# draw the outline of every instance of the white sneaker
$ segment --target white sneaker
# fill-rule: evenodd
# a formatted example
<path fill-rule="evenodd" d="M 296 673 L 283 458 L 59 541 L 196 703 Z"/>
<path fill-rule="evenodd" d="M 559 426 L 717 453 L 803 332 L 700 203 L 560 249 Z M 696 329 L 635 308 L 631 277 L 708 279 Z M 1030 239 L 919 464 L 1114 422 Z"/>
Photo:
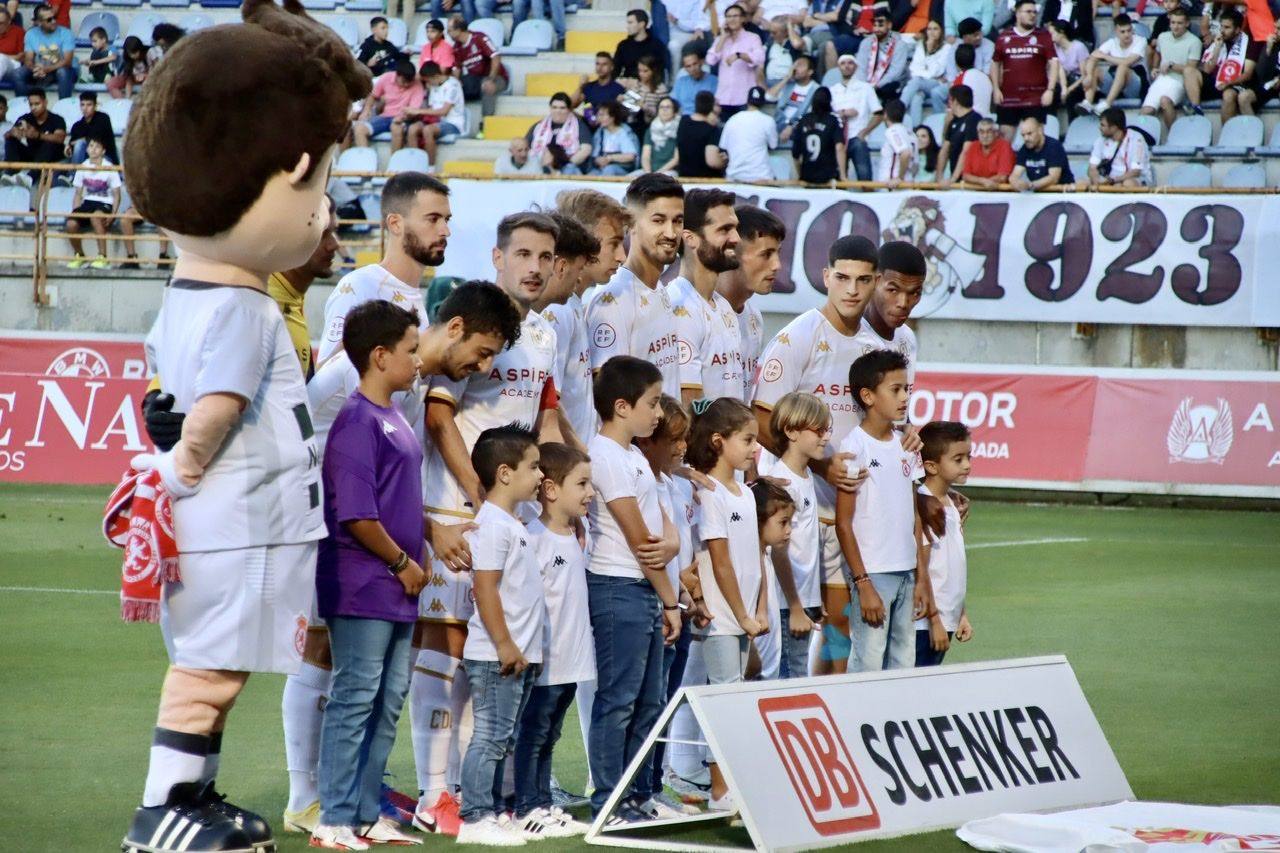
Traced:
<path fill-rule="evenodd" d="M 1094 104 L 1093 110 L 1096 115 L 1101 116 L 1110 106 L 1105 101 L 1101 100 Z"/>
<path fill-rule="evenodd" d="M 524 816 L 516 818 L 514 823 L 523 838 L 528 841 L 537 841 L 549 838 L 561 838 L 570 837 L 571 833 L 567 832 L 559 820 L 555 818 L 549 808 L 538 808 L 532 810 Z"/>
<path fill-rule="evenodd" d="M 521 836 L 499 822 L 499 819 L 491 815 L 475 822 L 465 822 L 461 825 L 457 838 L 458 843 L 505 847 L 523 846 L 527 843 Z"/>
<path fill-rule="evenodd" d="M 590 828 L 590 824 L 578 820 L 569 813 L 557 807 L 553 806 L 550 810 L 552 818 L 559 823 L 564 833 L 563 837 L 567 837 L 585 835 Z"/>
<path fill-rule="evenodd" d="M 700 809 L 692 805 L 685 803 L 663 791 L 659 791 L 648 801 L 657 807 L 661 818 L 674 817 L 686 815 L 696 815 L 701 813 Z"/>
<path fill-rule="evenodd" d="M 370 845 L 356 836 L 351 827 L 318 824 L 312 832 L 309 846 L 319 848 L 346 851 L 362 851 L 370 849 Z"/>
<path fill-rule="evenodd" d="M 731 792 L 726 792 L 721 798 L 710 797 L 707 806 L 708 810 L 713 811 L 720 811 L 732 814 L 737 812 L 737 806 Z"/>
<path fill-rule="evenodd" d="M 370 844 L 385 844 L 397 846 L 422 845 L 422 838 L 404 833 L 392 818 L 383 816 L 375 823 L 366 825 L 359 831 L 359 837 Z"/>
<path fill-rule="evenodd" d="M 674 791 L 681 801 L 686 804 L 704 804 L 709 796 L 707 788 L 685 778 L 672 771 L 667 774 L 664 781 L 667 787 Z"/>

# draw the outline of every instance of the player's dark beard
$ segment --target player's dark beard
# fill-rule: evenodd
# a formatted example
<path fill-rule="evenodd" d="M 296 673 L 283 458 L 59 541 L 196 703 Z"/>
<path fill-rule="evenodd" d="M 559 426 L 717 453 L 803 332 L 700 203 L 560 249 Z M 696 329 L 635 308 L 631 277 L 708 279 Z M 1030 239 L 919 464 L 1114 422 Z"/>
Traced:
<path fill-rule="evenodd" d="M 440 265 L 444 260 L 444 248 L 437 250 L 431 247 L 426 246 L 410 231 L 406 231 L 404 237 L 404 250 L 415 262 L 432 267 Z"/>
<path fill-rule="evenodd" d="M 696 252 L 696 257 L 701 265 L 712 272 L 719 273 L 737 269 L 740 265 L 740 260 L 735 253 L 732 257 L 727 255 L 726 247 L 716 248 L 703 241 L 699 246 Z"/>

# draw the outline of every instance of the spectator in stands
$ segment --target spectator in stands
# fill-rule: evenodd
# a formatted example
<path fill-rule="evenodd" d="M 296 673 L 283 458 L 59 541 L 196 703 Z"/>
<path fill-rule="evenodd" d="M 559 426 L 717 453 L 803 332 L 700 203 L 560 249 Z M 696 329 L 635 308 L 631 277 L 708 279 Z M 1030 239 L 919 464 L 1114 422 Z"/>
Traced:
<path fill-rule="evenodd" d="M 1148 49 L 1147 64 L 1149 68 L 1155 68 L 1158 64 L 1155 60 L 1154 51 L 1156 42 L 1163 33 L 1170 31 L 1169 14 L 1175 10 L 1181 9 L 1191 14 L 1181 0 L 1162 0 L 1162 7 L 1163 13 L 1158 16 L 1150 28 L 1150 34 L 1148 38 Z"/>
<path fill-rule="evenodd" d="M 592 138 L 590 175 L 625 176 L 638 167 L 640 148 L 637 138 L 627 123 L 628 111 L 619 103 L 615 101 L 603 105 L 597 113 L 598 126 Z"/>
<path fill-rule="evenodd" d="M 824 73 L 837 66 L 839 56 L 846 54 L 856 55 L 861 42 L 870 32 L 876 0 L 852 0 L 832 0 L 835 7 L 834 12 L 819 0 L 815 0 L 816 13 L 812 20 L 824 24 L 827 28 L 825 36 L 820 32 L 810 34 L 815 44 L 820 45 L 821 67 Z M 888 6 L 886 0 L 881 5 Z"/>
<path fill-rule="evenodd" d="M 24 42 L 24 29 L 14 21 L 10 13 L 6 8 L 0 8 L 0 80 L 6 80 L 12 85 L 15 81 L 17 71 L 23 66 Z"/>
<path fill-rule="evenodd" d="M 93 92 L 80 92 L 79 97 L 79 105 L 82 118 L 73 123 L 66 144 L 64 155 L 76 164 L 84 162 L 87 157 L 87 144 L 90 139 L 96 138 L 103 142 L 104 154 L 111 163 L 116 164 L 120 162 L 112 123 L 109 115 L 98 111 L 97 94 Z"/>
<path fill-rule="evenodd" d="M 543 175 L 543 168 L 538 161 L 530 156 L 530 143 L 523 137 L 516 137 L 510 141 L 508 151 L 499 155 L 495 162 L 494 169 L 495 175 L 515 174 Z"/>
<path fill-rule="evenodd" d="M 642 138 L 649 123 L 656 116 L 659 102 L 670 93 L 663 80 L 662 69 L 652 55 L 645 55 L 638 61 L 638 78 L 629 87 L 621 102 L 629 115 L 627 120 L 638 139 Z"/>
<path fill-rule="evenodd" d="M 549 115 L 531 126 L 525 137 L 530 147 L 530 158 L 542 166 L 544 173 L 581 175 L 590 167 L 588 161 L 592 152 L 592 131 L 585 121 L 573 112 L 569 96 L 562 92 L 557 92 L 549 99 Z"/>
<path fill-rule="evenodd" d="M 711 19 L 708 10 L 711 5 L 705 0 L 670 0 L 666 5 L 669 27 L 669 36 L 667 42 L 673 68 L 684 65 L 684 58 L 691 49 L 703 57 L 712 43 L 708 35 L 711 31 Z M 687 112 L 692 110 L 691 99 L 687 108 L 681 103 L 682 108 Z"/>
<path fill-rule="evenodd" d="M 1113 106 L 1102 114 L 1099 124 L 1100 136 L 1095 142 L 1090 155 L 1087 182 L 1081 181 L 1091 187 L 1104 186 L 1143 187 L 1153 185 L 1148 139 L 1140 129 L 1127 127 L 1124 110 Z"/>
<path fill-rule="evenodd" d="M 813 59 L 806 55 L 801 55 L 795 59 L 789 74 L 770 95 L 776 102 L 774 117 L 781 143 L 789 142 L 794 128 L 810 108 L 811 100 L 819 87 L 818 83 L 813 78 Z"/>
<path fill-rule="evenodd" d="M 575 109 L 585 103 L 584 116 L 589 125 L 594 125 L 596 113 L 603 104 L 617 100 L 625 93 L 626 87 L 616 79 L 613 56 L 603 51 L 596 54 L 595 61 L 596 78 L 590 81 L 585 74 L 581 76 L 579 88 L 572 99 L 572 105 Z"/>
<path fill-rule="evenodd" d="M 1016 164 L 1010 177 L 1009 183 L 1018 190 L 1036 192 L 1074 183 L 1075 179 L 1069 164 L 1065 150 L 1061 142 L 1045 133 L 1043 124 L 1032 115 L 1023 120 L 1019 129 L 1024 144 L 1016 154 Z"/>
<path fill-rule="evenodd" d="M 763 68 L 763 85 L 770 90 L 771 99 L 776 99 L 777 92 L 788 79 L 794 63 L 797 58 L 808 55 L 809 45 L 801 34 L 797 25 L 787 17 L 780 16 L 770 21 L 770 38 L 765 48 L 765 60 Z"/>
<path fill-rule="evenodd" d="M 63 118 L 49 111 L 46 94 L 42 88 L 31 88 L 26 96 L 30 111 L 18 119 L 5 136 L 5 161 L 12 162 L 53 163 L 63 161 L 66 135 L 66 125 Z M 10 171 L 5 174 L 14 176 L 28 186 L 35 180 L 39 180 L 39 171 L 34 169 L 24 175 Z"/>
<path fill-rule="evenodd" d="M 711 92 L 701 91 L 695 95 L 695 107 L 692 113 L 681 118 L 677 130 L 677 174 L 683 178 L 722 177 L 727 160 L 719 146 L 721 135 L 720 128 L 714 123 L 715 97 Z"/>
<path fill-rule="evenodd" d="M 1036 0 L 1016 0 L 1014 25 L 998 34 L 992 65 L 991 77 L 998 121 L 1005 140 L 1011 140 L 1018 124 L 1029 114 L 1043 121 L 1052 102 L 1058 79 L 1056 51 L 1048 31 L 1036 26 L 1038 8 Z"/>
<path fill-rule="evenodd" d="M 500 51 L 484 33 L 468 31 L 465 19 L 456 13 L 449 18 L 449 34 L 454 43 L 455 72 L 459 77 L 467 101 L 482 100 L 482 115 L 492 115 L 496 107 L 496 96 L 508 88 L 509 80 L 500 58 Z"/>
<path fill-rule="evenodd" d="M 546 20 L 549 6 L 549 13 L 556 39 L 553 48 L 561 51 L 567 34 L 565 0 L 516 0 L 513 4 L 513 29 L 529 18 L 531 6 L 533 19 Z"/>
<path fill-rule="evenodd" d="M 931 0 L 900 0 L 891 4 L 891 12 L 893 17 L 894 29 L 904 35 L 911 35 L 919 38 L 931 20 L 935 21 L 941 26 L 945 16 L 942 3 Z"/>
<path fill-rule="evenodd" d="M 651 56 L 655 58 L 659 68 L 665 72 L 667 60 L 667 47 L 651 36 L 649 29 L 649 15 L 642 9 L 632 9 L 627 13 L 626 22 L 627 36 L 619 42 L 614 55 L 614 62 L 619 79 L 624 81 L 638 79 L 638 64 L 641 56 Z"/>
<path fill-rule="evenodd" d="M 0 139 L 8 134 L 9 130 L 13 127 L 13 123 L 7 120 L 8 104 L 8 99 L 0 93 Z"/>
<path fill-rule="evenodd" d="M 646 172 L 659 172 L 674 173 L 678 165 L 677 132 L 679 127 L 680 113 L 679 105 L 669 95 L 660 101 L 657 115 L 647 127 L 641 150 L 641 169 Z"/>
<path fill-rule="evenodd" d="M 939 112 L 945 108 L 950 81 L 946 76 L 947 69 L 951 62 L 954 47 L 945 41 L 942 28 L 936 21 L 929 21 L 924 30 L 924 37 L 917 41 L 910 65 L 910 78 L 903 89 L 902 98 L 908 109 L 911 126 L 917 126 L 922 122 L 924 102 L 928 98 L 932 111 Z"/>
<path fill-rule="evenodd" d="M 939 183 L 947 183 L 944 177 L 948 169 L 951 175 L 955 175 L 969 146 L 977 144 L 978 136 L 978 125 L 984 118 L 973 106 L 974 102 L 972 90 L 967 85 L 954 85 L 949 92 L 948 110 L 949 118 L 944 126 L 935 178 Z M 962 50 L 969 46 L 961 45 L 957 50 Z"/>
<path fill-rule="evenodd" d="M 953 43 L 957 38 L 965 41 L 966 31 L 965 21 L 972 20 L 977 24 L 976 32 L 981 35 L 991 31 L 994 12 L 994 0 L 946 0 L 944 15 L 945 36 Z"/>
<path fill-rule="evenodd" d="M 780 18 L 799 27 L 803 23 L 808 7 L 808 0 L 758 0 L 758 11 L 759 19 L 767 24 Z"/>
<path fill-rule="evenodd" d="M 426 94 L 423 84 L 418 79 L 413 65 L 407 60 L 400 60 L 392 71 L 379 76 L 375 81 L 371 92 L 366 98 L 358 118 L 352 125 L 352 133 L 356 146 L 367 146 L 372 138 L 387 132 L 391 133 L 391 150 L 396 151 L 406 143 L 407 121 L 421 109 Z"/>
<path fill-rule="evenodd" d="M 1077 101 L 1083 98 L 1084 69 L 1089 57 L 1090 51 L 1084 43 L 1073 38 L 1070 23 L 1055 19 L 1047 24 L 1052 38 L 1058 62 L 1057 89 L 1055 101 L 1058 105 L 1070 107 Z"/>
<path fill-rule="evenodd" d="M 895 187 L 913 180 L 917 169 L 918 161 L 917 141 L 914 132 L 904 124 L 905 107 L 901 100 L 893 99 L 885 102 L 883 113 L 886 130 L 880 154 L 877 180 L 890 186 Z"/>
<path fill-rule="evenodd" d="M 43 87 L 55 81 L 60 99 L 70 97 L 74 89 L 77 75 L 74 66 L 75 38 L 70 29 L 59 25 L 49 5 L 42 3 L 36 6 L 33 15 L 36 26 L 25 32 L 23 66 L 18 70 L 15 82 L 15 91 L 21 97 L 39 88 Z"/>
<path fill-rule="evenodd" d="M 1062 21 L 1067 29 L 1068 35 L 1085 43 L 1087 52 L 1094 42 L 1094 5 L 1090 2 L 1075 2 L 1075 0 L 1045 0 L 1041 12 L 1041 20 L 1046 27 L 1053 22 Z"/>
<path fill-rule="evenodd" d="M 726 120 L 735 113 L 745 108 L 749 92 L 756 84 L 756 69 L 762 66 L 764 61 L 764 49 L 760 38 L 755 34 L 744 29 L 747 13 L 742 5 L 735 3 L 725 9 L 723 30 L 707 55 L 707 62 L 713 65 L 719 65 L 719 76 L 715 99 L 720 108 L 721 119 Z"/>
<path fill-rule="evenodd" d="M 841 121 L 833 114 L 831 90 L 826 87 L 819 87 L 812 97 L 809 110 L 795 127 L 791 139 L 791 153 L 800 181 L 812 184 L 825 184 L 834 180 L 847 181 L 847 161 Z"/>
<path fill-rule="evenodd" d="M 451 72 L 455 64 L 455 59 L 453 46 L 449 40 L 445 38 L 445 27 L 441 19 L 433 18 L 427 22 L 425 29 L 427 40 L 419 58 L 420 63 L 434 62 L 442 69 L 447 72 Z"/>
<path fill-rule="evenodd" d="M 954 58 L 961 73 L 954 79 L 959 81 L 956 85 L 963 85 L 969 89 L 972 97 L 972 107 L 983 117 L 990 117 L 994 115 L 992 108 L 993 86 L 989 76 L 972 65 L 975 60 L 975 51 L 971 44 L 961 43 L 955 47 Z"/>
<path fill-rule="evenodd" d="M 769 151 L 779 145 L 778 132 L 772 117 L 762 112 L 760 108 L 767 104 L 767 97 L 764 88 L 756 86 L 749 91 L 746 109 L 736 112 L 723 125 L 719 145 L 729 159 L 725 177 L 733 181 L 752 182 L 769 180 L 774 177 L 769 161 Z"/>
<path fill-rule="evenodd" d="M 73 214 L 66 219 L 66 231 L 71 235 L 77 235 L 86 225 L 97 235 L 99 254 L 89 265 L 95 269 L 107 269 L 110 265 L 107 259 L 107 232 L 112 219 L 91 214 L 114 214 L 120 204 L 122 180 L 120 172 L 109 167 L 115 164 L 105 158 L 106 146 L 101 138 L 95 136 L 88 140 L 86 166 L 93 167 L 76 171 L 73 180 L 75 193 L 72 204 Z M 82 241 L 76 236 L 70 236 L 69 239 L 75 258 L 67 265 L 73 269 L 81 268 L 85 262 Z"/>
<path fill-rule="evenodd" d="M 72 0 L 48 0 L 47 4 L 53 12 L 58 25 L 70 29 L 72 25 L 71 12 Z M 11 15 L 18 16 L 18 4 L 12 0 L 7 0 L 6 5 Z"/>
<path fill-rule="evenodd" d="M 1165 14 L 1170 27 L 1158 37 L 1151 55 L 1153 59 L 1152 72 L 1154 78 L 1143 102 L 1141 112 L 1146 115 L 1155 115 L 1158 111 L 1166 127 L 1171 127 L 1176 117 L 1178 107 L 1187 96 L 1189 79 L 1195 78 L 1197 84 L 1200 73 L 1197 61 L 1202 51 L 1202 42 L 1189 31 L 1189 14 L 1183 9 L 1177 8 Z"/>
<path fill-rule="evenodd" d="M 1256 103 L 1252 105 L 1255 111 L 1280 94 L 1280 18 L 1277 19 L 1272 32 L 1268 35 L 1255 67 L 1255 91 Z"/>
<path fill-rule="evenodd" d="M 686 46 L 681 57 L 682 72 L 676 79 L 672 89 L 672 96 L 680 107 L 680 112 L 685 115 L 692 114 L 695 108 L 694 99 L 699 92 L 706 91 L 714 94 L 718 85 L 718 79 L 716 75 L 708 73 L 704 63 L 705 51 L 695 46 Z"/>
<path fill-rule="evenodd" d="M 952 82 L 965 70 L 958 66 L 959 46 L 967 44 L 973 47 L 973 63 L 971 67 L 989 76 L 994 55 L 995 47 L 994 42 L 984 36 L 984 31 L 980 22 L 974 18 L 965 18 L 958 23 L 958 40 L 954 40 L 955 50 L 952 55 L 953 63 L 946 74 Z"/>
<path fill-rule="evenodd" d="M 1229 8 L 1219 16 L 1219 31 L 1202 56 L 1201 65 L 1205 78 L 1211 75 L 1214 89 L 1221 94 L 1222 102 L 1221 118 L 1225 122 L 1239 113 L 1252 114 L 1253 101 L 1242 99 L 1242 95 L 1252 89 L 1257 59 L 1262 44 L 1252 42 L 1243 29 L 1243 16 L 1235 8 Z M 1198 87 L 1195 94 L 1200 95 Z"/>
<path fill-rule="evenodd" d="M 838 57 L 837 66 L 841 75 L 841 81 L 831 87 L 834 113 L 844 122 L 844 137 L 847 154 L 858 180 L 866 181 L 872 179 L 872 173 L 869 148 L 867 140 L 871 132 L 882 120 L 882 107 L 874 88 L 868 83 L 856 77 L 857 61 L 854 56 L 846 54 Z"/>
<path fill-rule="evenodd" d="M 426 152 L 431 163 L 437 163 L 437 146 L 442 137 L 447 140 L 467 133 L 467 116 L 461 84 L 433 61 L 427 61 L 419 71 L 420 80 L 427 92 L 425 103 L 417 109 L 407 110 L 408 144 L 412 147 L 422 147 Z"/>
<path fill-rule="evenodd" d="M 1093 112 L 1100 115 L 1120 98 L 1138 98 L 1147 84 L 1148 73 L 1145 64 L 1147 41 L 1134 33 L 1132 20 L 1124 13 L 1113 19 L 1114 35 L 1093 52 L 1086 63 L 1083 78 L 1084 100 L 1075 108 L 1082 113 Z M 1095 96 L 1099 90 L 1106 90 L 1104 98 L 1095 103 Z"/>
<path fill-rule="evenodd" d="M 152 33 L 152 45 L 147 52 L 148 68 L 153 69 L 160 62 L 177 41 L 185 35 L 185 30 L 173 24 L 167 23 L 161 23 L 154 27 Z"/>
<path fill-rule="evenodd" d="M 982 118 L 977 127 L 977 143 L 966 146 L 959 167 L 944 184 L 962 182 L 967 185 L 991 189 L 1007 183 L 1015 165 L 1015 156 L 1010 143 L 1001 135 L 995 121 Z"/>
<path fill-rule="evenodd" d="M 872 36 L 863 40 L 857 53 L 858 78 L 871 84 L 882 102 L 898 98 L 909 76 L 909 65 L 912 58 L 913 45 L 892 30 L 888 9 L 880 8 L 874 12 Z"/>
<path fill-rule="evenodd" d="M 137 36 L 127 36 L 124 42 L 115 75 L 107 82 L 107 90 L 112 98 L 131 98 L 135 89 L 144 83 L 149 73 L 150 65 L 147 60 L 147 48 Z"/>
<path fill-rule="evenodd" d="M 915 132 L 919 157 L 919 165 L 916 176 L 918 182 L 926 183 L 936 181 L 939 167 L 943 164 L 940 156 L 940 147 L 932 129 L 927 125 L 916 126 Z"/>
<path fill-rule="evenodd" d="M 90 33 L 90 39 L 91 47 L 89 57 L 79 60 L 80 68 L 79 78 L 81 82 L 90 83 L 104 83 L 111 72 L 113 66 L 118 60 L 117 54 L 110 47 L 106 30 L 101 27 L 93 27 Z"/>

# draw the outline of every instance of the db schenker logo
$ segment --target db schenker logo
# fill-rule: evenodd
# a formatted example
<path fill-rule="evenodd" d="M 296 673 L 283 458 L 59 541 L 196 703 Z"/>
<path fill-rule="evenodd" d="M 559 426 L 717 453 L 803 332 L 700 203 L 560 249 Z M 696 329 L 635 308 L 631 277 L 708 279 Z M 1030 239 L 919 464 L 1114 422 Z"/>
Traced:
<path fill-rule="evenodd" d="M 816 694 L 759 699 L 759 711 L 796 795 L 814 829 L 824 836 L 875 829 L 881 825 L 880 815 L 824 701 Z"/>

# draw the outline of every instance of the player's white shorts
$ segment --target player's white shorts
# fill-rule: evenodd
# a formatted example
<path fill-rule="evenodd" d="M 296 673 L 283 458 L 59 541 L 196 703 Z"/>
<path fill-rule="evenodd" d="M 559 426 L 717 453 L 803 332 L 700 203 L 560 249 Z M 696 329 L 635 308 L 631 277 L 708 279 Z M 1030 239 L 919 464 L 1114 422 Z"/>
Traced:
<path fill-rule="evenodd" d="M 431 576 L 419 597 L 419 616 L 421 620 L 451 624 L 466 624 L 474 612 L 474 596 L 472 578 L 470 571 L 455 571 L 446 567 L 440 560 L 432 559 L 430 563 Z"/>
<path fill-rule="evenodd" d="M 1186 95 L 1184 79 L 1181 74 L 1165 73 L 1156 78 L 1151 84 L 1142 105 L 1144 107 L 1155 109 L 1159 109 L 1162 98 L 1167 97 L 1175 106 L 1179 105 Z"/>
<path fill-rule="evenodd" d="M 820 522 L 818 526 L 819 530 L 821 551 L 821 565 L 823 573 L 823 586 L 832 586 L 847 587 L 845 572 L 846 563 L 838 540 L 835 524 Z"/>
<path fill-rule="evenodd" d="M 161 629 L 172 664 L 187 668 L 296 674 L 302 659 L 309 614 L 314 607 L 317 542 L 305 543 L 179 554 L 180 583 L 165 585 L 161 609 Z"/>

